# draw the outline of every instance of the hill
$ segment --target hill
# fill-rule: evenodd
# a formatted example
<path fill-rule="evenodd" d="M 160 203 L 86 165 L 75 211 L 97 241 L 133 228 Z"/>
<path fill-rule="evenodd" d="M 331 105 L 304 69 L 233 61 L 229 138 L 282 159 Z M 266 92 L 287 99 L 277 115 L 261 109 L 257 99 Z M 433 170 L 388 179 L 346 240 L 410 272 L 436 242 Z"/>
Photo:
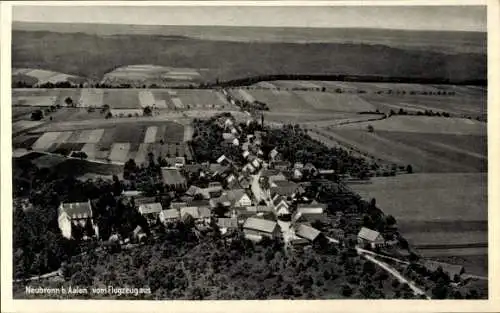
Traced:
<path fill-rule="evenodd" d="M 207 81 L 226 80 L 258 75 L 281 74 L 326 74 L 371 75 L 430 78 L 461 80 L 486 80 L 486 54 L 464 53 L 451 54 L 428 51 L 395 48 L 379 44 L 351 43 L 302 43 L 242 41 L 230 41 L 178 38 L 152 35 L 109 36 L 80 33 L 59 33 L 44 31 L 14 31 L 12 38 L 12 67 L 29 68 L 41 68 L 96 79 L 100 79 L 108 72 L 118 67 L 133 64 L 153 64 L 163 66 L 186 68 L 209 68 L 204 76 Z"/>

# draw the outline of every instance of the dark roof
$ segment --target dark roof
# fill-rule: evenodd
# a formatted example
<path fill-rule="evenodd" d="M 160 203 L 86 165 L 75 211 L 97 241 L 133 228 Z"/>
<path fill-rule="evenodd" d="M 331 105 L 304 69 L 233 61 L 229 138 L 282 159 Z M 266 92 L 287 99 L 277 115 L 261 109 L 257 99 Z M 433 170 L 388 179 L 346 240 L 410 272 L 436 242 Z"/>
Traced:
<path fill-rule="evenodd" d="M 60 213 L 65 212 L 70 218 L 75 219 L 79 219 L 92 217 L 92 211 L 91 207 L 90 202 L 80 202 L 78 203 L 62 203 L 61 206 L 59 214 Z"/>
<path fill-rule="evenodd" d="M 265 220 L 267 219 L 255 218 L 248 218 L 245 222 L 243 228 L 248 229 L 250 229 L 264 232 L 268 233 L 272 233 L 278 225 L 275 221 Z"/>
<path fill-rule="evenodd" d="M 264 177 L 266 177 L 280 174 L 281 172 L 280 170 L 276 169 L 263 169 L 261 172 L 261 176 Z"/>
<path fill-rule="evenodd" d="M 187 201 L 187 206 L 192 206 L 205 207 L 209 207 L 210 205 L 210 201 L 208 200 L 189 200 L 191 201 Z"/>
<path fill-rule="evenodd" d="M 276 186 L 271 187 L 271 193 L 276 193 L 283 196 L 290 196 L 295 193 L 298 189 L 299 185 L 293 182 L 284 180 L 285 181 L 274 181 L 272 184 Z"/>
<path fill-rule="evenodd" d="M 184 176 L 182 175 L 178 169 L 174 168 L 162 168 L 161 171 L 164 184 L 169 185 L 182 185 L 186 184 L 186 180 Z"/>
<path fill-rule="evenodd" d="M 183 169 L 185 172 L 190 173 L 198 173 L 199 171 L 204 169 L 203 165 L 199 164 L 186 164 Z"/>
<path fill-rule="evenodd" d="M 217 223 L 218 226 L 222 228 L 236 228 L 238 227 L 238 223 L 237 219 L 233 218 L 218 218 Z"/>
<path fill-rule="evenodd" d="M 185 202 L 171 202 L 170 206 L 172 209 L 176 209 L 178 210 L 182 207 L 187 206 L 187 203 Z"/>
<path fill-rule="evenodd" d="M 233 204 L 241 199 L 244 195 L 248 195 L 244 189 L 235 189 L 231 190 L 228 190 L 227 192 L 227 196 L 228 198 Z"/>
<path fill-rule="evenodd" d="M 136 206 L 139 206 L 143 204 L 155 203 L 156 202 L 156 198 L 154 197 L 138 196 L 140 197 L 134 197 L 134 201 Z"/>

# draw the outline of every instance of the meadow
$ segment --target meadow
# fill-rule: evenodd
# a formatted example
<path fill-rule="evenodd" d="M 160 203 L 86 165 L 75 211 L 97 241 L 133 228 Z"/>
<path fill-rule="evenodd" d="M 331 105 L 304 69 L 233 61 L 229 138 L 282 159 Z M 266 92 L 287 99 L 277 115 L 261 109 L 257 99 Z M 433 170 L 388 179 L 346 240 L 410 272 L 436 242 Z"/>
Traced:
<path fill-rule="evenodd" d="M 423 256 L 450 258 L 454 255 L 460 256 L 463 260 L 472 255 L 480 265 L 478 270 L 484 275 L 484 259 L 478 257 L 487 253 L 487 249 L 482 248 L 488 241 L 487 173 L 448 173 L 444 174 L 430 173 L 400 175 L 395 177 L 373 178 L 369 184 L 350 184 L 352 189 L 366 199 L 375 198 L 377 204 L 386 214 L 390 214 L 396 217 L 399 229 L 408 241 L 418 249 Z"/>

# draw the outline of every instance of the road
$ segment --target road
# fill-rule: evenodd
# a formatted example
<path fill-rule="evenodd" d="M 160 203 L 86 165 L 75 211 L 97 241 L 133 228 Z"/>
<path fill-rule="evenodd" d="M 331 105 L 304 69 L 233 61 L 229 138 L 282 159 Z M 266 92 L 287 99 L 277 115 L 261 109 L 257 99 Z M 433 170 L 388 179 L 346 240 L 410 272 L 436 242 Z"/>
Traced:
<path fill-rule="evenodd" d="M 431 299 L 422 289 L 418 288 L 415 284 L 404 277 L 395 269 L 386 263 L 382 261 L 376 259 L 371 255 L 364 252 L 366 250 L 356 247 L 356 249 L 359 255 L 379 266 L 385 270 L 397 279 L 402 283 L 408 285 L 415 295 L 425 295 L 426 299 L 430 300 Z"/>

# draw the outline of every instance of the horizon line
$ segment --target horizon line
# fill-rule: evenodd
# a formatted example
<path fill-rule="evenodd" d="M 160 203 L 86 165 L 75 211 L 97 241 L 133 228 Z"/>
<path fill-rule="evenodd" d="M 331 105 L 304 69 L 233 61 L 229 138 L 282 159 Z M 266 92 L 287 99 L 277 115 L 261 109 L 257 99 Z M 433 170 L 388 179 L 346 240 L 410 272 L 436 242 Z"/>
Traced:
<path fill-rule="evenodd" d="M 434 32 L 453 32 L 476 33 L 482 33 L 487 34 L 487 30 L 484 31 L 480 30 L 455 30 L 449 29 L 445 30 L 439 29 L 408 29 L 384 27 L 355 27 L 341 26 L 337 27 L 333 26 L 329 27 L 319 26 L 275 26 L 263 25 L 259 26 L 253 25 L 221 25 L 199 24 L 195 25 L 191 24 L 136 24 L 114 23 L 104 23 L 82 22 L 58 22 L 34 21 L 12 20 L 12 24 L 16 23 L 39 24 L 72 24 L 76 25 L 80 24 L 87 25 L 95 25 L 140 26 L 150 26 L 183 27 L 222 27 L 245 28 L 284 28 L 307 29 L 354 29 L 377 30 L 411 31 Z"/>

